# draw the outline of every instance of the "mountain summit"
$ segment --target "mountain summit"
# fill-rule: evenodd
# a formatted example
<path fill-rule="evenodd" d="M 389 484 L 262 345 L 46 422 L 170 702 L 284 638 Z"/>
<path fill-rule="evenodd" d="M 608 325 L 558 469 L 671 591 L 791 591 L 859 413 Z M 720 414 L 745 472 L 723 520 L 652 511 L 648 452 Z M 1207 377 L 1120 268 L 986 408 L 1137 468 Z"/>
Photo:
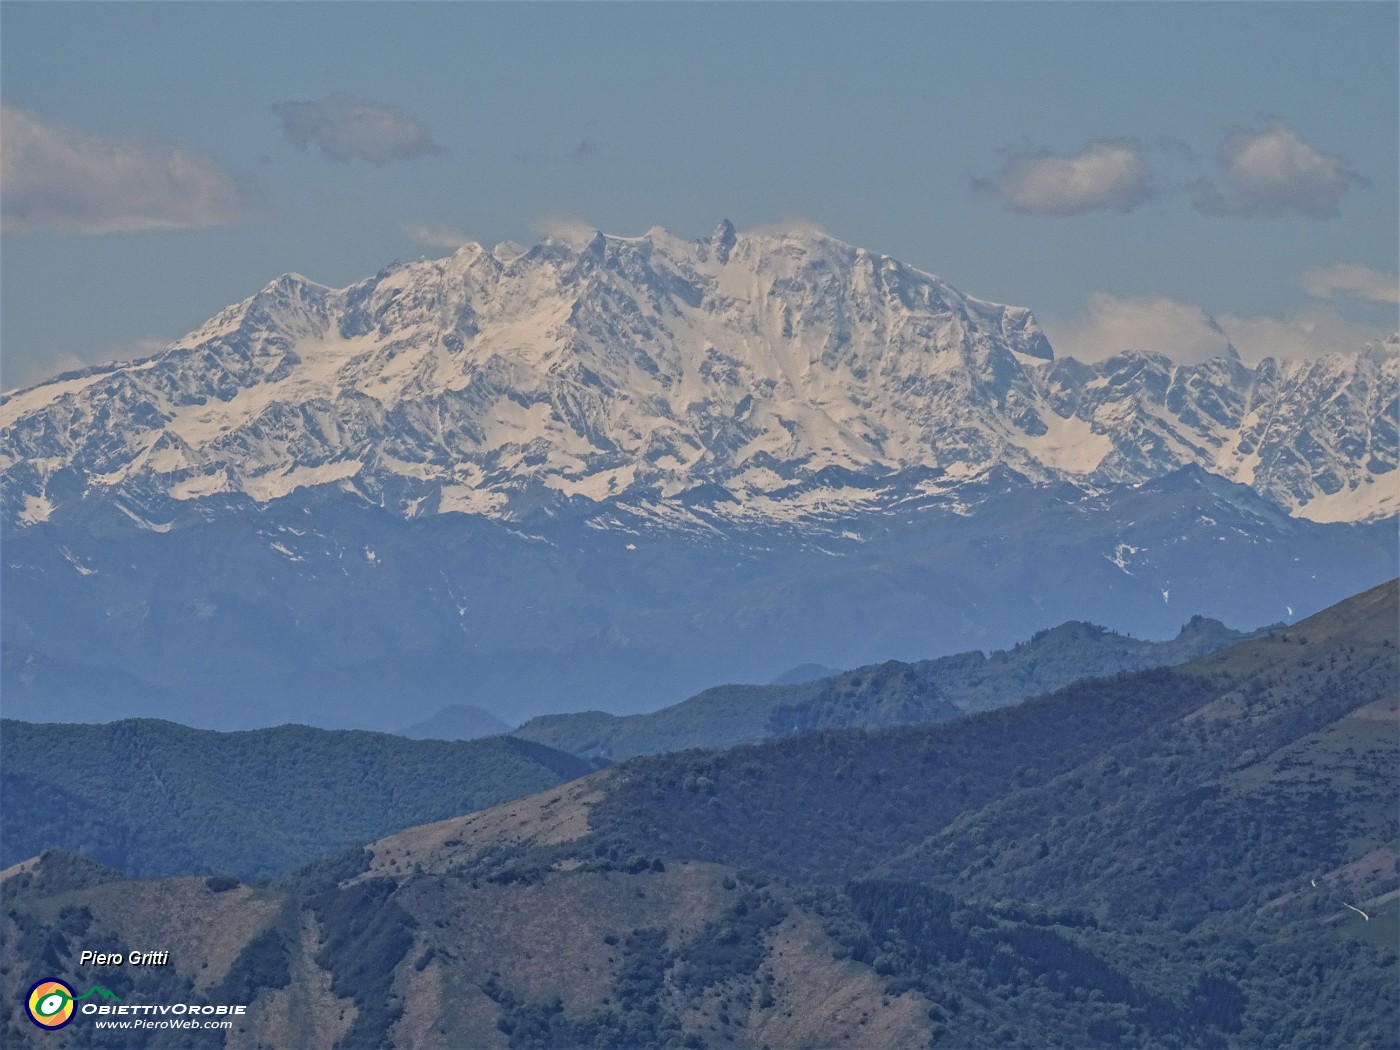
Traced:
<path fill-rule="evenodd" d="M 408 518 L 454 511 L 508 520 L 574 500 L 588 512 L 658 521 L 812 522 L 926 501 L 958 509 L 998 467 L 1034 484 L 1068 483 L 1086 491 L 1156 478 L 1188 464 L 1247 485 L 1292 514 L 1321 521 L 1370 521 L 1400 508 L 1400 495 L 1382 477 L 1396 468 L 1395 389 L 1399 375 L 1396 341 L 1315 361 L 1247 366 L 1233 355 L 1189 367 L 1137 350 L 1095 365 L 1058 360 L 1029 310 L 971 299 L 936 276 L 810 230 L 737 231 L 725 221 L 706 239 L 686 242 L 657 227 L 638 237 L 569 234 L 533 246 L 467 244 L 447 258 L 403 263 L 339 291 L 287 274 L 151 358 L 69 374 L 2 400 L 0 418 L 5 522 L 23 527 L 89 495 L 126 497 L 154 520 L 171 516 L 171 504 L 234 492 L 265 504 L 305 487 L 338 486 Z"/>

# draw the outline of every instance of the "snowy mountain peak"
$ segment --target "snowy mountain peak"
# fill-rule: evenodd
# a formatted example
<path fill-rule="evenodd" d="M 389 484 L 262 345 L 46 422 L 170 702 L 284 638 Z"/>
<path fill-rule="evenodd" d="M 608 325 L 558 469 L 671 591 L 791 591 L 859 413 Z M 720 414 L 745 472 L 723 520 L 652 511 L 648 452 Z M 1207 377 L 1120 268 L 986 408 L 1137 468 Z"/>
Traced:
<path fill-rule="evenodd" d="M 1247 485 L 1292 513 L 1327 520 L 1360 520 L 1394 512 L 1396 343 L 1348 357 L 1249 368 L 1233 353 L 1193 367 L 1133 351 L 1093 366 L 1057 359 L 1030 311 L 967 297 L 940 278 L 797 224 L 739 231 L 725 220 L 706 238 L 690 242 L 657 227 L 631 239 L 567 224 L 534 246 L 465 244 L 450 256 L 398 265 L 339 291 L 288 273 L 149 359 L 54 380 L 0 402 L 0 456 L 7 523 L 35 523 L 84 496 L 138 490 L 146 504 L 239 492 L 265 502 L 305 487 L 338 485 L 406 515 L 459 512 L 513 518 L 561 500 L 659 521 L 821 521 L 927 503 L 957 508 L 992 475 L 1092 488 L 1159 477 L 1188 464 Z"/>
<path fill-rule="evenodd" d="M 514 241 L 507 240 L 499 243 L 492 249 L 491 255 L 499 263 L 506 264 L 525 254 L 528 249 Z"/>
<path fill-rule="evenodd" d="M 708 240 L 708 246 L 714 254 L 714 258 L 722 264 L 727 262 L 737 239 L 735 227 L 728 219 L 724 219 L 718 224 Z"/>

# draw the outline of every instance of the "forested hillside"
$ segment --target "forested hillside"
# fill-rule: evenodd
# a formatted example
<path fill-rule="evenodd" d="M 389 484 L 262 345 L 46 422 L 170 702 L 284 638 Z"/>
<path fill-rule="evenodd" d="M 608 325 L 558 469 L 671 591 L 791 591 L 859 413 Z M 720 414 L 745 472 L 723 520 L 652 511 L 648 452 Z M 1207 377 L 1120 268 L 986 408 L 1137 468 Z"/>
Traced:
<path fill-rule="evenodd" d="M 184 998 L 251 1003 L 231 1034 L 187 1033 L 178 1046 L 783 1047 L 1259 1048 L 1395 1047 L 1400 1026 L 1400 813 L 1398 587 L 1392 582 L 1290 627 L 1178 667 L 1078 682 L 1047 696 L 947 723 L 882 731 L 824 730 L 731 749 L 642 757 L 498 806 L 419 826 L 319 859 L 272 885 L 221 877 L 139 881 L 54 851 L 7 870 L 0 881 L 0 1030 L 18 1046 L 45 1040 L 14 1006 L 35 964 L 77 978 L 79 949 L 120 950 L 174 936 L 173 914 L 201 914 L 168 971 L 118 971 L 111 990 L 133 1003 Z M 102 1031 L 75 1022 L 63 1045 L 102 1046 Z"/>
<path fill-rule="evenodd" d="M 0 723 L 0 776 L 8 816 L 0 843 L 0 864 L 9 865 L 49 848 L 70 849 L 133 875 L 217 873 L 248 877 L 278 874 L 320 855 L 408 826 L 488 806 L 582 776 L 594 767 L 579 759 L 534 743 L 505 737 L 471 742 L 415 741 L 387 734 L 288 726 L 238 733 L 221 733 L 152 720 L 133 720 L 102 725 L 34 724 L 7 719 Z"/>

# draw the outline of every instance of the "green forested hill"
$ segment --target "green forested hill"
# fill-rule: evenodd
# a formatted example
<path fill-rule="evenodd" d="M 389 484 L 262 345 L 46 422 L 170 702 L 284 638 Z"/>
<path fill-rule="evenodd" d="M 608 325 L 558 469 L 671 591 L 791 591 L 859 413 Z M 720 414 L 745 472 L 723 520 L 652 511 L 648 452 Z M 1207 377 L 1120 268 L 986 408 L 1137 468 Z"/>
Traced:
<path fill-rule="evenodd" d="M 275 885 L 247 886 L 225 878 L 127 880 L 73 857 L 50 853 L 0 877 L 0 1032 L 20 1046 L 44 1040 L 15 1007 L 27 984 L 48 973 L 74 977 L 80 947 L 126 947 L 158 940 L 171 912 L 201 915 L 170 972 L 123 974 L 112 990 L 134 1002 L 234 995 L 251 1009 L 225 1045 L 497 1047 L 1018 1047 L 1310 1050 L 1320 1047 L 1395 1048 L 1400 1027 L 1400 736 L 1400 607 L 1394 582 L 1290 627 L 1178 668 L 1119 674 L 953 722 L 876 732 L 824 730 L 731 749 L 643 757 L 487 810 L 405 830 L 317 862 Z M 101 1045 L 102 1032 L 73 1024 L 65 1046 Z"/>
<path fill-rule="evenodd" d="M 133 720 L 100 725 L 0 722 L 0 774 L 6 817 L 0 837 L 0 867 L 55 847 L 72 850 L 135 875 L 213 872 L 249 877 L 279 873 L 314 857 L 408 826 L 489 806 L 587 774 L 594 767 L 577 758 L 531 742 L 504 737 L 471 742 L 417 741 L 387 734 L 290 726 L 236 733 L 199 730 L 157 720 Z"/>
<path fill-rule="evenodd" d="M 1037 880 L 1048 879 L 1056 847 L 1082 864 L 1088 842 L 1094 855 L 1132 858 L 1101 873 L 1090 889 L 1071 865 L 1057 885 L 1077 905 L 1104 898 L 1106 872 L 1123 881 L 1123 896 L 1150 914 L 1155 894 L 1179 895 L 1182 908 L 1211 891 L 1161 883 L 1152 876 L 1170 855 L 1185 864 L 1227 863 L 1245 854 L 1262 875 L 1266 857 L 1318 865 L 1354 842 L 1382 845 L 1397 816 L 1381 803 L 1400 789 L 1400 771 L 1379 761 L 1396 748 L 1394 723 L 1367 706 L 1394 701 L 1400 665 L 1393 638 L 1397 623 L 1396 586 L 1391 583 L 1289 628 L 1185 666 L 1082 681 L 1045 697 L 952 722 L 880 733 L 817 732 L 724 751 L 655 756 L 627 762 L 591 815 L 597 835 L 657 844 L 667 853 L 757 867 L 809 882 L 839 882 L 878 871 L 990 892 L 1025 892 L 1027 876 L 1016 865 L 1027 857 L 1039 860 Z M 1239 827 L 1222 828 L 1219 857 L 1180 829 L 1203 804 L 1203 812 L 1255 829 L 1241 840 Z"/>
<path fill-rule="evenodd" d="M 463 829 L 460 846 L 433 856 L 434 869 L 509 883 L 553 878 L 560 865 L 645 866 L 649 857 L 699 859 L 782 876 L 810 888 L 809 902 L 849 958 L 869 964 L 896 989 L 918 989 L 931 1000 L 938 1034 L 954 1046 L 1395 1047 L 1400 1026 L 1400 720 L 1400 608 L 1393 582 L 1293 626 L 1184 666 L 1077 683 L 1045 698 L 945 724 L 884 732 L 818 732 L 720 752 L 697 751 L 631 760 L 573 788 L 596 784 L 584 835 L 564 843 L 503 841 L 486 819 Z"/>
<path fill-rule="evenodd" d="M 1213 620 L 1195 616 L 1172 640 L 1154 642 L 1133 638 L 1075 620 L 1041 632 L 1012 648 L 987 654 L 975 651 L 911 663 L 892 661 L 797 684 L 717 686 L 657 712 L 627 716 L 590 712 L 537 717 L 516 730 L 516 735 L 583 756 L 614 760 L 698 747 L 723 748 L 813 729 L 855 728 L 872 729 L 946 721 L 968 713 L 994 709 L 1062 687 L 1083 678 L 1185 663 L 1247 637 Z"/>

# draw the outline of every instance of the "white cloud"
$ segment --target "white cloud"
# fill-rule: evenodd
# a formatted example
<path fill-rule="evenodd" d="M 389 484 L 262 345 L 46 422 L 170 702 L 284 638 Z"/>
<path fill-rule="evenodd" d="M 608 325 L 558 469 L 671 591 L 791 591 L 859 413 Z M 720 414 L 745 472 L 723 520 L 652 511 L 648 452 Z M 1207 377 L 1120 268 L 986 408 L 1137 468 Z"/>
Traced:
<path fill-rule="evenodd" d="M 453 227 L 415 222 L 403 224 L 403 231 L 415 242 L 429 247 L 457 249 L 468 242 L 470 238 L 466 233 Z"/>
<path fill-rule="evenodd" d="M 1085 315 L 1073 319 L 1042 319 L 1042 325 L 1058 356 L 1093 363 L 1129 349 L 1160 353 L 1181 364 L 1196 363 L 1224 354 L 1232 344 L 1244 361 L 1254 364 L 1266 357 L 1281 359 L 1308 359 L 1335 352 L 1355 352 L 1368 342 L 1383 340 L 1388 333 L 1383 328 L 1350 322 L 1329 305 L 1312 304 L 1281 318 L 1262 316 L 1247 317 L 1225 314 L 1215 319 L 1200 306 L 1164 297 L 1119 297 L 1097 292 L 1087 300 Z"/>
<path fill-rule="evenodd" d="M 1095 293 L 1087 299 L 1085 316 L 1073 319 L 1043 319 L 1042 325 L 1058 356 L 1072 357 L 1083 362 L 1096 362 L 1130 349 L 1160 353 L 1180 362 L 1198 362 L 1224 353 L 1231 340 L 1203 308 L 1164 297 L 1138 297 L 1120 298 L 1104 293 Z"/>
<path fill-rule="evenodd" d="M 1224 314 L 1218 319 L 1245 361 L 1255 363 L 1266 357 L 1281 359 L 1312 359 L 1331 353 L 1354 353 L 1370 342 L 1381 342 L 1393 331 L 1377 326 L 1356 323 L 1344 317 L 1331 305 L 1310 304 L 1281 319 L 1264 316 L 1246 318 Z"/>
<path fill-rule="evenodd" d="M 1338 263 L 1331 266 L 1314 268 L 1306 272 L 1301 279 L 1301 285 L 1308 294 L 1318 298 L 1327 298 L 1341 294 L 1377 303 L 1392 304 L 1400 303 L 1400 279 L 1394 274 L 1386 274 L 1361 264 Z"/>
<path fill-rule="evenodd" d="M 29 388 L 47 380 L 58 374 L 87 367 L 89 363 L 68 350 L 50 347 L 34 352 L 17 353 L 12 350 L 5 355 L 0 370 L 0 389 L 6 394 Z"/>
<path fill-rule="evenodd" d="M 1127 212 L 1149 200 L 1153 195 L 1150 169 L 1137 145 L 1124 140 L 1101 140 L 1089 143 L 1078 155 L 1062 156 L 1046 151 L 1021 153 L 1008 160 L 997 174 L 974 184 L 979 191 L 1001 198 L 1012 210 L 1036 214 L 1071 215 L 1095 211 Z"/>
<path fill-rule="evenodd" d="M 343 93 L 335 93 L 323 101 L 288 101 L 271 107 L 282 121 L 284 137 L 298 149 L 306 153 L 314 146 L 327 158 L 340 162 L 357 159 L 381 166 L 395 161 L 448 152 L 433 140 L 431 133 L 421 122 L 393 105 L 374 102 Z"/>
<path fill-rule="evenodd" d="M 538 218 L 533 225 L 535 232 L 544 237 L 576 248 L 580 248 L 587 245 L 598 235 L 599 231 L 582 220 L 569 215 L 548 215 Z"/>
<path fill-rule="evenodd" d="M 1343 157 L 1321 152 L 1303 139 L 1284 121 L 1275 119 L 1266 131 L 1254 133 L 1238 130 L 1227 137 L 1220 150 L 1220 161 L 1229 189 L 1228 195 L 1207 183 L 1198 184 L 1194 205 L 1205 214 L 1258 218 L 1274 218 L 1292 215 L 1321 219 L 1337 217 L 1342 198 L 1354 187 L 1370 185 L 1362 175 L 1347 168 Z"/>
<path fill-rule="evenodd" d="M 252 216 L 254 210 L 251 186 L 228 171 L 210 157 L 169 142 L 148 138 L 101 139 L 61 125 L 45 123 L 24 107 L 0 102 L 0 220 L 5 234 L 45 231 L 92 234 L 202 228 L 232 224 Z"/>
<path fill-rule="evenodd" d="M 64 373 L 86 369 L 94 365 L 117 361 L 140 360 L 160 352 L 170 345 L 172 338 L 150 335 L 137 337 L 94 350 L 84 358 L 69 349 L 52 345 L 34 349 L 7 349 L 0 372 L 0 386 L 6 394 L 37 385 Z"/>
<path fill-rule="evenodd" d="M 801 215 L 790 215 L 773 221 L 762 222 L 746 227 L 743 232 L 752 236 L 767 236 L 801 238 L 830 236 L 827 230 L 817 221 Z"/>

